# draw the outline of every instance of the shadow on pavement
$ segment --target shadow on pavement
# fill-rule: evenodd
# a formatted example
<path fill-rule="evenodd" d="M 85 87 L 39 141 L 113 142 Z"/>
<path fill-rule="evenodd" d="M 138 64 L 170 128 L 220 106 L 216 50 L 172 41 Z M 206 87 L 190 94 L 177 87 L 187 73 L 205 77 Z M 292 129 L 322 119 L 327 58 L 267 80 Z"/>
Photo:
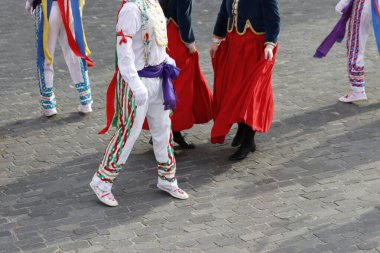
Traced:
<path fill-rule="evenodd" d="M 339 120 L 362 113 L 380 108 L 380 104 L 369 105 L 368 107 L 360 107 L 349 105 L 342 105 L 337 104 L 305 115 L 305 120 L 309 117 L 313 117 L 314 121 L 303 120 L 302 115 L 297 116 L 284 120 L 280 127 L 272 130 L 272 134 L 276 136 L 273 141 L 278 145 L 262 152 L 266 152 L 278 154 L 278 160 L 285 160 L 283 162 L 272 164 L 273 168 L 269 170 L 262 170 L 252 169 L 252 174 L 256 173 L 260 175 L 253 183 L 244 185 L 240 191 L 235 192 L 234 196 L 241 199 L 248 198 L 270 191 L 276 191 L 283 185 L 289 186 L 298 183 L 306 187 L 317 184 L 320 179 L 317 174 L 329 173 L 330 177 L 356 169 L 361 166 L 380 161 L 378 147 L 378 143 L 380 136 L 380 119 L 370 124 L 360 126 L 344 133 L 331 138 L 326 134 L 323 139 L 317 140 L 307 138 L 309 134 L 324 131 L 323 126 L 334 120 Z M 299 144 L 300 142 L 307 143 L 314 143 L 315 145 L 308 146 L 304 145 L 302 151 L 294 152 L 299 154 L 293 157 L 287 154 L 289 147 L 292 143 Z M 280 128 L 284 128 L 289 129 L 288 133 L 296 129 L 301 129 L 303 133 L 298 133 L 282 138 L 276 131 Z M 260 140 L 259 145 L 265 146 L 265 141 L 269 140 L 265 137 Z M 337 112 L 340 114 L 333 117 L 329 115 L 333 112 Z M 280 144 L 290 139 L 286 145 Z M 255 153 L 251 158 L 255 161 Z M 303 129 L 301 125 L 305 126 Z"/>
<path fill-rule="evenodd" d="M 17 235 L 32 233 L 36 237 L 34 242 L 41 242 L 45 240 L 49 245 L 71 242 L 89 234 L 98 232 L 113 227 L 146 221 L 144 216 L 153 212 L 164 212 L 156 215 L 162 219 L 167 216 L 174 217 L 187 211 L 190 204 L 202 197 L 197 195 L 198 188 L 210 183 L 215 177 L 229 170 L 230 166 L 220 166 L 205 158 L 195 157 L 191 154 L 180 154 L 177 160 L 177 174 L 180 186 L 188 192 L 191 197 L 188 204 L 184 201 L 176 200 L 156 188 L 157 179 L 155 159 L 152 150 L 141 154 L 132 154 L 131 158 L 127 164 L 127 171 L 122 171 L 115 183 L 113 191 L 120 205 L 115 208 L 106 207 L 99 203 L 88 185 L 101 160 L 102 153 L 83 156 L 68 162 L 35 173 L 20 179 L 13 183 L 0 186 L 0 222 L 0 231 L 8 230 Z M 208 145 L 200 145 L 193 153 L 198 154 L 206 154 L 214 157 L 219 156 L 215 149 L 209 149 Z M 17 246 L 22 246 L 23 240 L 14 242 Z M 78 120 L 78 116 L 74 116 L 68 120 Z M 171 213 L 173 206 L 177 206 L 175 212 Z M 187 156 L 192 156 L 193 160 L 189 161 Z M 63 123 L 65 119 L 61 119 L 59 124 Z"/>
<path fill-rule="evenodd" d="M 81 122 L 92 116 L 90 115 L 84 115 L 77 112 L 72 112 L 67 115 L 66 113 L 62 114 L 58 114 L 52 117 L 48 118 L 44 116 L 37 118 L 18 120 L 14 122 L 6 124 L 7 125 L 0 126 L 0 137 L 8 136 L 12 137 L 31 132 L 37 131 L 43 129 L 47 129 L 72 123 Z"/>
<path fill-rule="evenodd" d="M 281 137 L 281 135 L 291 132 L 295 130 L 303 130 L 302 132 L 292 136 L 292 138 L 300 137 L 305 134 L 311 134 L 315 132 L 320 131 L 320 128 L 333 121 L 338 121 L 350 117 L 373 111 L 380 109 L 380 103 L 371 104 L 360 106 L 353 104 L 346 104 L 338 102 L 334 104 L 320 108 L 317 110 L 303 113 L 283 120 L 279 123 L 275 123 L 270 132 L 269 136 Z"/>

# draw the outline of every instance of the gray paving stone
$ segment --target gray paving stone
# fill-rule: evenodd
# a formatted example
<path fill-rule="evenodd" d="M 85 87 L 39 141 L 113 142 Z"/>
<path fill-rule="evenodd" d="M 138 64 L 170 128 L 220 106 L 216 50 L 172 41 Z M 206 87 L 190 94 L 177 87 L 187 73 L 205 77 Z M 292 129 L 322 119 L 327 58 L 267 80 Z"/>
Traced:
<path fill-rule="evenodd" d="M 252 232 L 254 233 L 244 234 L 246 235 L 241 235 L 240 238 L 244 241 L 249 241 L 257 239 L 261 237 L 266 236 L 260 232 Z"/>
<path fill-rule="evenodd" d="M 86 241 L 78 241 L 68 244 L 62 245 L 59 247 L 65 251 L 72 250 L 76 250 L 85 248 L 89 248 L 90 246 L 90 244 Z"/>
<path fill-rule="evenodd" d="M 89 253 L 104 252 L 104 247 L 99 245 L 95 245 L 97 246 L 92 246 L 88 248 L 84 249 L 80 249 L 79 248 L 78 253 Z"/>
<path fill-rule="evenodd" d="M 47 253 L 58 252 L 60 251 L 58 247 L 49 247 L 45 249 L 42 249 L 40 248 L 34 251 L 30 251 L 28 252 L 35 253 Z"/>
<path fill-rule="evenodd" d="M 366 242 L 357 244 L 357 247 L 362 250 L 368 250 L 366 251 L 374 249 L 379 246 L 379 242 L 377 241 L 373 241 L 369 242 Z"/>

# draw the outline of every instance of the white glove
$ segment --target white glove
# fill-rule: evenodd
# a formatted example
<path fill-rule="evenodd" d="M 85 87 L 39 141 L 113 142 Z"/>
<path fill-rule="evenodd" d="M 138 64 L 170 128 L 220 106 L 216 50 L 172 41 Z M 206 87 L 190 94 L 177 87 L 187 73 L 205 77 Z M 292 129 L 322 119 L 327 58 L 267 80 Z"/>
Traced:
<path fill-rule="evenodd" d="M 176 64 L 175 60 L 168 55 L 167 54 L 165 61 L 167 64 L 171 65 L 176 66 Z"/>
<path fill-rule="evenodd" d="M 26 2 L 25 9 L 26 13 L 32 15 L 33 15 L 34 11 L 33 9 L 32 2 L 31 0 L 27 0 Z"/>
<path fill-rule="evenodd" d="M 349 5 L 350 1 L 351 0 L 340 0 L 336 6 L 335 9 L 337 13 L 342 14 L 343 14 L 343 9 Z"/>
<path fill-rule="evenodd" d="M 137 106 L 141 106 L 145 105 L 148 99 L 148 93 L 147 89 L 144 85 L 140 85 L 137 89 L 133 90 L 132 91 L 134 95 L 136 103 Z"/>
<path fill-rule="evenodd" d="M 273 57 L 273 52 L 274 46 L 270 44 L 267 44 L 264 50 L 264 56 L 266 60 L 271 61 L 272 61 Z"/>

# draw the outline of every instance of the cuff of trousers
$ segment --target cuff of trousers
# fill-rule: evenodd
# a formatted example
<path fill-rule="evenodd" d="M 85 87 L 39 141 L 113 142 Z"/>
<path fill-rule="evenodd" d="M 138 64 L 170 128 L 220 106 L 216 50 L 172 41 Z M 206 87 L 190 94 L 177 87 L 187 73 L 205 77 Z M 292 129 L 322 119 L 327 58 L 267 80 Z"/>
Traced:
<path fill-rule="evenodd" d="M 178 188 L 178 182 L 176 179 L 174 182 L 170 182 L 166 180 L 164 180 L 159 177 L 158 178 L 158 184 L 162 186 L 167 189 L 171 189 L 174 190 Z"/>
<path fill-rule="evenodd" d="M 365 87 L 352 87 L 352 90 L 355 92 L 364 92 L 365 91 Z"/>
<path fill-rule="evenodd" d="M 98 173 L 95 173 L 92 179 L 92 183 L 96 186 L 100 188 L 102 191 L 109 192 L 111 191 L 112 187 L 113 184 L 111 183 L 105 182 L 100 179 L 97 174 Z"/>

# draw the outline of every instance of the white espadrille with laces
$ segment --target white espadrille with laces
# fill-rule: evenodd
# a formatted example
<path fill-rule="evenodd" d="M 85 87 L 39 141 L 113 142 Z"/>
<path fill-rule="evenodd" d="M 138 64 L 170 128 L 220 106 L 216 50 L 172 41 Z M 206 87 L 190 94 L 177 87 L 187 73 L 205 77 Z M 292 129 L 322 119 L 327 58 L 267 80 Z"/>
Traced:
<path fill-rule="evenodd" d="M 90 104 L 86 105 L 80 105 L 78 106 L 78 110 L 80 113 L 87 114 L 92 112 L 92 105 Z"/>
<path fill-rule="evenodd" d="M 96 195 L 98 197 L 99 201 L 106 205 L 111 207 L 115 207 L 118 206 L 118 203 L 111 191 L 104 191 L 97 186 L 95 182 L 91 181 L 90 186 Z"/>
<path fill-rule="evenodd" d="M 57 109 L 55 108 L 51 108 L 53 109 L 42 109 L 42 114 L 47 117 L 51 117 L 57 114 Z"/>
<path fill-rule="evenodd" d="M 157 186 L 159 189 L 168 193 L 173 197 L 178 199 L 185 200 L 189 198 L 189 195 L 184 191 L 176 185 L 172 186 L 162 183 L 162 179 L 161 181 L 160 179 L 157 185 Z"/>
<path fill-rule="evenodd" d="M 346 103 L 349 103 L 359 101 L 367 100 L 367 97 L 365 91 L 356 91 L 352 90 L 346 95 L 339 98 L 339 101 Z"/>

